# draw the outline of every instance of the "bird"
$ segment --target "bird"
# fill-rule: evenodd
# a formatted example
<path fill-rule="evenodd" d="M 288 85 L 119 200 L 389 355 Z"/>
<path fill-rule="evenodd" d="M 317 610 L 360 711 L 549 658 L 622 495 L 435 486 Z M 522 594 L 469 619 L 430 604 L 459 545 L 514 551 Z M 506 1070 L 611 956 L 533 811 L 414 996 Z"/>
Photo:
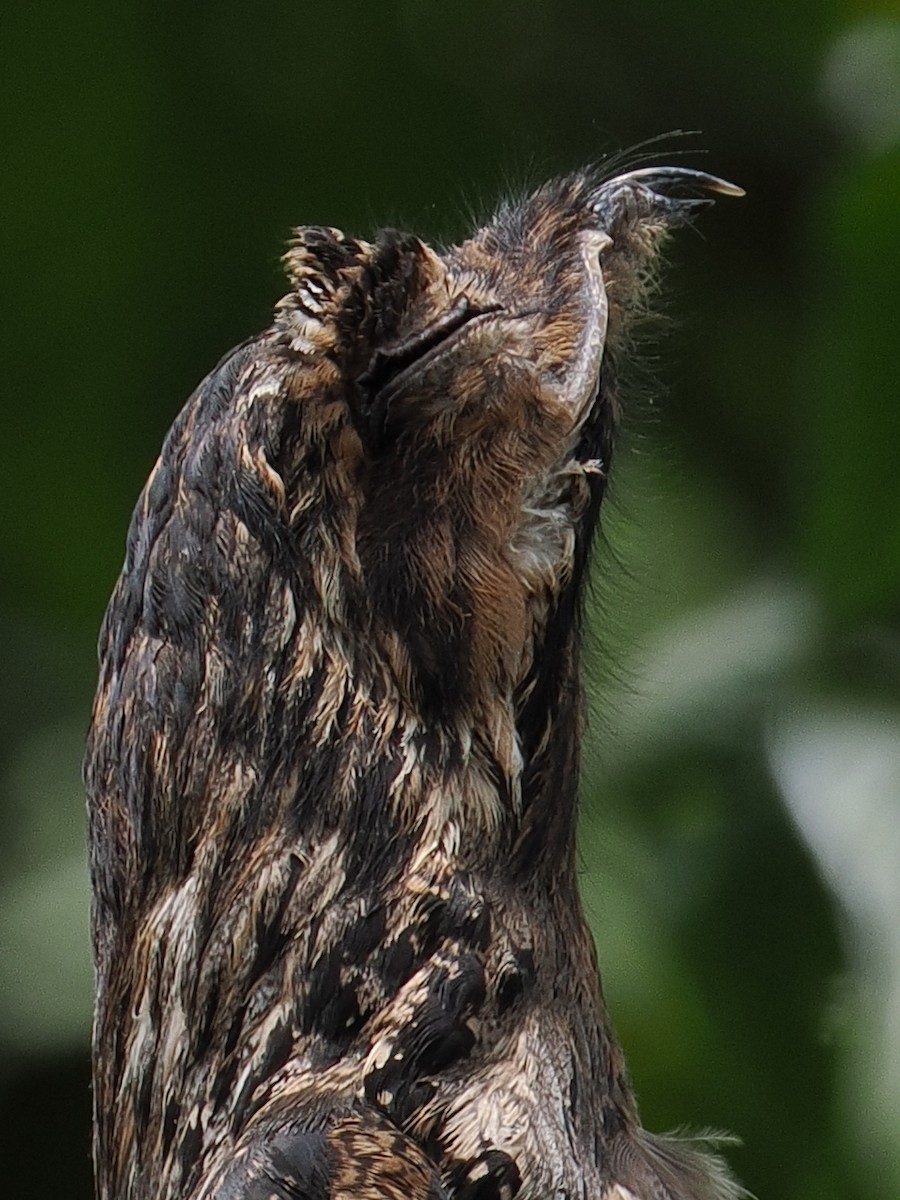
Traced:
<path fill-rule="evenodd" d="M 609 476 L 633 334 L 653 304 L 665 242 L 716 197 L 742 190 L 701 170 L 637 160 L 581 169 L 501 204 L 487 223 L 447 250 L 389 228 L 364 241 L 330 227 L 299 227 L 284 257 L 289 286 L 268 329 L 229 352 L 194 392 L 169 431 L 131 520 L 125 560 L 100 631 L 99 678 L 85 760 L 96 994 L 93 1042 L 94 1156 L 99 1200 L 728 1200 L 744 1195 L 714 1145 L 645 1130 L 601 989 L 597 957 L 576 887 L 575 826 L 585 707 L 581 664 L 583 594 Z"/>

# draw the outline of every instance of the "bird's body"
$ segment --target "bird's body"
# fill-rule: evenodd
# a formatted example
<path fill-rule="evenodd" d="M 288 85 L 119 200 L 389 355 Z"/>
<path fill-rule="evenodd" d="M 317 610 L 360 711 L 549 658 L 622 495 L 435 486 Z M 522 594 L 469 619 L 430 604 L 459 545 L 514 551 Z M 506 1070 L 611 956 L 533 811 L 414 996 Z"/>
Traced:
<path fill-rule="evenodd" d="M 605 180 L 581 174 L 548 186 L 445 255 L 392 231 L 367 244 L 328 229 L 303 229 L 286 259 L 292 285 L 271 329 L 226 356 L 176 420 L 133 517 L 126 562 L 101 634 L 101 676 L 87 761 L 98 995 L 95 1035 L 96 1162 L 100 1200 L 314 1200 L 362 1198 L 701 1200 L 737 1195 L 717 1160 L 643 1131 L 602 997 L 594 951 L 576 892 L 574 834 L 582 712 L 579 660 L 581 590 L 613 445 L 617 364 L 663 234 L 695 205 L 677 190 L 726 187 L 689 171 L 662 168 Z"/>

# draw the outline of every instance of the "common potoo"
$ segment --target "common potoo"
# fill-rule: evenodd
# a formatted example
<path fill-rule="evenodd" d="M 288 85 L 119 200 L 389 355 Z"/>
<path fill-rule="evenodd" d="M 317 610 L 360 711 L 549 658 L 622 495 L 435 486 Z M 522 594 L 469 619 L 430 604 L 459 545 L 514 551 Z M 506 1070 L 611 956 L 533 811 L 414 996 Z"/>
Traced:
<path fill-rule="evenodd" d="M 644 1131 L 602 997 L 595 954 L 575 887 L 574 834 L 583 707 L 579 660 L 582 591 L 614 446 L 620 370 L 666 234 L 731 185 L 688 168 L 643 167 L 620 175 L 583 172 L 548 184 L 445 253 L 390 229 L 367 243 L 330 228 L 301 228 L 285 259 L 291 287 L 268 330 L 229 353 L 193 394 L 172 428 L 131 521 L 126 560 L 100 634 L 101 670 L 87 760 L 97 1000 L 94 1041 L 96 1165 L 100 1200 L 513 1200 L 710 1200 L 740 1193 L 715 1155 Z"/>

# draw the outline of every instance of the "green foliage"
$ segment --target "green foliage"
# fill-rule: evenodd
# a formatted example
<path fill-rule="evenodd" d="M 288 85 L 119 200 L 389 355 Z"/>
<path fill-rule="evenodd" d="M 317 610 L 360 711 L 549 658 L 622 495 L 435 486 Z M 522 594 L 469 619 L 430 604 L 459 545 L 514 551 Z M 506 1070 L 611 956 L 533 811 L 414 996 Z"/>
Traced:
<path fill-rule="evenodd" d="M 388 222 L 449 239 L 509 188 L 677 126 L 704 132 L 660 147 L 660 159 L 703 145 L 703 164 L 747 187 L 747 200 L 721 205 L 677 245 L 664 290 L 673 322 L 654 354 L 659 398 L 630 412 L 591 612 L 592 722 L 585 777 L 583 881 L 609 997 L 650 1127 L 721 1125 L 745 1140 L 733 1157 L 746 1184 L 768 1200 L 886 1196 L 900 1189 L 900 935 L 900 705 L 897 304 L 900 239 L 900 19 L 888 4 L 876 18 L 863 5 L 652 3 L 616 9 L 586 0 L 292 4 L 37 3 L 5 13 L 0 83 L 6 199 L 0 237 L 10 299 L 6 314 L 0 605 L 0 816 L 5 854 L 0 862 L 0 1075 L 10 1196 L 89 1195 L 87 1051 L 91 995 L 78 757 L 91 696 L 95 632 L 121 559 L 128 514 L 166 428 L 193 386 L 228 347 L 263 325 L 283 286 L 276 259 L 293 223 L 330 222 L 361 233 Z"/>

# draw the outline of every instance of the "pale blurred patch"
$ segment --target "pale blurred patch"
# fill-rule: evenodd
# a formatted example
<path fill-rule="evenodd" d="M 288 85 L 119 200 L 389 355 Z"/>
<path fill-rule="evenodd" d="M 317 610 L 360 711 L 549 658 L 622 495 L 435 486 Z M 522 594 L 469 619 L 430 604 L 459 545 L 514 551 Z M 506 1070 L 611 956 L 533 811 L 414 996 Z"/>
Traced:
<path fill-rule="evenodd" d="M 637 760 L 656 756 L 689 737 L 707 742 L 729 736 L 734 720 L 768 701 L 775 682 L 814 651 L 821 628 L 819 609 L 808 592 L 784 580 L 754 579 L 706 606 L 687 612 L 661 628 L 644 650 L 633 655 L 626 684 L 618 688 L 607 684 L 607 695 L 601 701 L 618 728 L 602 747 L 602 768 L 605 774 L 632 768 Z"/>
<path fill-rule="evenodd" d="M 850 1000 L 853 1030 L 847 1060 L 847 1118 L 855 1127 L 862 1147 L 878 1161 L 893 1157 L 894 1169 L 900 1172 L 900 1004 L 900 709 L 853 708 L 849 704 L 826 706 L 810 702 L 783 711 L 774 724 L 768 746 L 770 766 L 791 815 L 848 918 L 848 953 L 854 968 Z"/>
<path fill-rule="evenodd" d="M 867 152 L 876 153 L 889 149 L 900 141 L 900 19 L 871 17 L 845 29 L 835 39 L 824 63 L 820 86 L 821 94 L 837 126 Z"/>
<path fill-rule="evenodd" d="M 80 780 L 80 763 L 85 733 L 81 722 L 40 729 L 22 745 L 3 780 L 8 818 L 4 851 L 6 881 L 0 889 L 0 939 L 3 966 L 0 976 L 0 1042 L 13 1052 L 52 1051 L 88 1044 L 93 992 L 89 931 L 89 894 L 83 793 Z"/>

